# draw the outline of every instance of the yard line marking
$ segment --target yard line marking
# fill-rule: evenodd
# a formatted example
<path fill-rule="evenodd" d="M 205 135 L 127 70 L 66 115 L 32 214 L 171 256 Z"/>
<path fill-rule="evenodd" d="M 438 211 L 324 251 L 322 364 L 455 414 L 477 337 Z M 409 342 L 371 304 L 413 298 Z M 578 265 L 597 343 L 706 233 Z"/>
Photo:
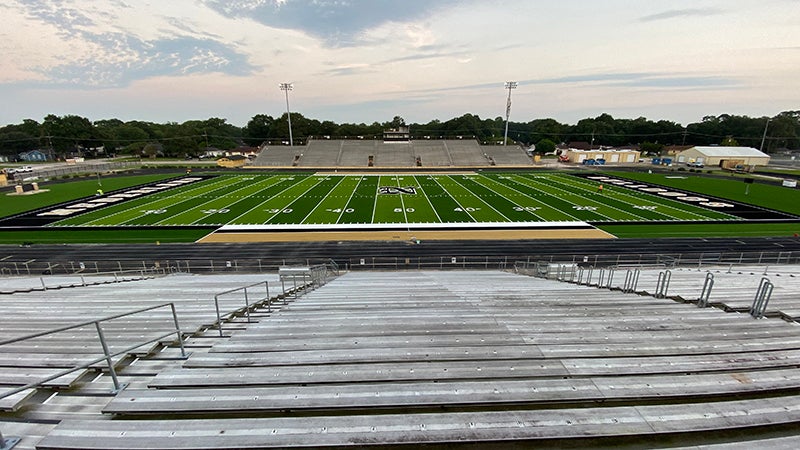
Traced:
<path fill-rule="evenodd" d="M 374 197 L 372 212 L 372 215 L 370 221 L 371 224 L 375 224 L 375 215 L 377 208 L 377 204 L 379 196 L 377 192 L 375 192 Z M 378 187 L 380 187 L 380 176 L 378 176 Z"/>
<path fill-rule="evenodd" d="M 437 218 L 437 219 L 441 224 L 443 222 L 439 214 L 438 215 L 438 210 L 434 207 L 429 197 L 425 191 L 421 183 L 417 179 L 416 175 L 412 176 L 412 179 L 413 177 L 415 183 L 419 188 L 422 192 L 425 198 L 428 202 Z"/>
<path fill-rule="evenodd" d="M 101 217 L 77 226 L 108 226 L 101 224 L 97 224 L 94 222 L 103 221 L 112 217 L 131 212 L 135 209 L 143 208 L 152 209 L 158 209 L 160 208 L 147 207 L 162 201 L 179 197 L 195 191 L 206 191 L 209 187 L 214 188 L 210 191 L 216 190 L 215 186 L 224 184 L 224 180 L 210 179 L 208 184 L 202 184 L 204 182 L 199 182 L 200 184 L 191 184 L 183 186 L 179 186 L 176 190 L 165 190 L 159 192 L 172 194 L 164 197 L 158 197 L 154 195 L 145 195 L 129 201 L 134 202 L 141 199 L 143 203 L 125 207 L 126 202 L 115 205 L 110 205 L 109 209 L 118 205 L 126 208 L 117 212 L 105 215 Z M 87 211 L 87 212 L 74 216 L 67 220 L 80 217 L 91 213 L 94 211 Z M 132 219 L 128 219 L 111 226 L 118 226 L 123 225 Z M 52 226 L 63 226 L 56 222 Z M 137 213 L 136 217 L 141 216 Z M 65 225 L 68 226 L 75 226 L 77 225 Z"/>
<path fill-rule="evenodd" d="M 454 195 L 448 191 L 446 187 L 440 183 L 437 176 L 433 176 L 432 178 L 443 190 L 462 210 L 465 213 L 471 218 L 473 223 L 479 223 L 471 213 L 464 207 L 462 203 L 458 201 Z M 452 180 L 454 184 L 458 184 L 448 175 L 443 176 Z"/>
<path fill-rule="evenodd" d="M 467 186 L 454 178 L 454 181 L 471 193 L 477 198 L 484 202 L 490 208 L 498 214 L 508 222 L 513 223 L 513 221 L 498 210 L 487 201 L 485 200 L 479 195 L 473 191 Z M 479 183 L 473 179 L 469 179 L 474 181 L 484 187 L 485 187 L 499 196 L 504 198 L 506 197 L 501 195 L 495 191 Z M 510 202 L 507 198 L 505 199 Z"/>
<path fill-rule="evenodd" d="M 480 176 L 490 181 L 501 185 L 520 194 L 528 199 L 545 207 L 558 211 L 576 220 L 580 220 L 565 211 L 562 211 L 558 209 L 547 203 L 535 198 L 532 196 L 509 185 L 504 184 L 497 181 L 481 173 Z M 550 221 L 545 219 L 541 216 L 532 212 L 528 211 L 531 215 L 532 214 L 540 219 L 545 222 Z M 543 192 L 541 191 L 537 189 L 538 192 Z"/>
<path fill-rule="evenodd" d="M 251 188 L 257 188 L 253 193 L 246 197 L 236 200 L 232 203 L 229 203 L 221 208 L 213 208 L 218 211 L 222 209 L 230 209 L 235 204 L 247 199 L 248 197 L 256 194 L 262 191 L 266 188 L 279 184 L 280 180 L 273 182 L 273 180 L 279 176 L 273 175 L 262 180 L 257 183 L 248 185 L 238 189 L 228 192 L 220 198 L 213 199 L 182 212 L 181 214 L 190 212 L 196 210 L 226 197 Z M 204 215 L 191 222 L 190 225 L 195 224 L 199 221 L 203 220 L 215 214 L 217 212 L 205 213 L 201 211 Z M 168 219 L 161 220 L 155 224 L 160 224 Z M 216 224 L 207 224 L 210 225 L 223 225 L 223 223 L 218 223 Z M 230 223 L 230 219 L 224 223 Z M 266 186 L 261 187 L 262 183 Z M 242 180 L 246 182 L 250 180 Z"/>
<path fill-rule="evenodd" d="M 400 192 L 399 195 L 401 203 L 401 207 L 403 212 L 404 218 L 404 223 L 407 224 L 409 223 L 406 209 L 402 192 Z M 398 187 L 402 187 L 400 184 L 400 180 L 399 176 L 395 175 L 394 178 Z"/>
<path fill-rule="evenodd" d="M 668 220 L 707 220 L 711 218 L 709 217 L 686 209 L 676 208 L 667 203 L 670 200 L 647 194 L 642 198 L 637 197 L 627 192 L 632 192 L 627 189 L 622 191 L 614 188 L 612 197 L 621 202 L 625 201 L 614 197 L 619 197 L 623 196 L 635 199 L 640 202 L 643 201 L 652 205 L 679 212 L 688 215 L 697 217 L 700 219 L 681 218 L 662 211 L 654 211 L 660 215 L 667 216 Z M 584 186 L 590 186 L 594 187 L 594 183 L 588 181 L 577 177 L 570 178 L 578 178 L 580 184 Z M 641 219 L 656 222 L 660 219 L 644 218 Z M 689 207 L 694 206 L 689 204 L 680 204 L 683 206 Z M 594 192 L 590 189 L 582 189 L 588 192 Z M 641 217 L 637 214 L 633 213 L 634 216 Z M 627 202 L 631 207 L 635 206 Z M 562 175 L 556 175 L 558 178 Z"/>
<path fill-rule="evenodd" d="M 262 223 L 265 224 L 281 214 L 281 211 L 286 209 L 299 200 L 306 194 L 324 181 L 325 181 L 325 177 L 317 177 L 316 180 L 317 182 L 304 191 L 301 195 L 295 196 L 293 200 L 287 204 L 280 208 L 276 208 L 282 210 L 275 213 Z M 313 177 L 308 177 L 303 180 L 289 187 L 280 193 L 286 192 L 285 191 L 300 184 L 304 181 L 309 179 Z M 277 195 L 272 198 L 279 197 Z M 267 202 L 265 200 L 262 204 Z"/>
<path fill-rule="evenodd" d="M 238 216 L 227 222 L 230 224 L 234 222 L 240 218 L 261 207 L 266 203 L 277 197 L 281 196 L 283 194 L 288 190 L 307 180 L 310 177 L 304 177 L 297 175 L 292 175 L 291 179 L 287 179 L 286 175 L 282 174 L 277 174 L 279 175 L 274 175 L 269 179 L 277 177 L 279 181 L 268 187 L 274 186 L 279 184 L 283 181 L 296 181 L 290 184 L 282 190 L 251 208 L 245 211 Z M 294 180 L 295 177 L 301 178 L 298 180 Z M 274 214 L 277 215 L 278 213 Z"/>
<path fill-rule="evenodd" d="M 632 212 L 627 211 L 605 203 L 598 201 L 586 196 L 585 198 L 588 203 L 595 205 L 597 205 L 615 210 L 623 214 L 636 217 L 640 220 L 651 220 Z M 558 180 L 560 178 L 557 173 L 556 176 L 551 178 L 552 182 L 573 189 L 577 188 L 578 190 L 594 194 L 594 191 Z M 629 221 L 629 219 L 611 219 L 620 222 Z M 608 217 L 607 215 L 600 213 L 595 210 L 594 212 Z M 574 195 L 578 195 L 571 192 L 570 193 Z"/>
<path fill-rule="evenodd" d="M 339 186 L 345 178 L 345 176 L 340 176 L 338 181 L 323 198 L 319 201 L 299 223 L 302 224 L 307 220 L 310 215 L 322 205 L 327 197 L 335 190 L 337 186 Z M 329 177 L 325 177 L 319 182 L 324 181 Z"/>
<path fill-rule="evenodd" d="M 655 195 L 646 191 L 634 190 L 624 185 L 619 186 L 627 189 L 622 190 L 615 189 L 614 192 L 620 195 L 630 197 L 654 205 L 663 207 L 669 210 L 696 216 L 701 220 L 735 220 L 738 218 L 724 219 L 713 218 L 708 216 L 688 209 L 684 209 L 684 207 L 706 211 L 704 208 L 692 203 L 682 203 Z M 661 214 L 667 215 L 675 220 L 698 220 L 698 219 L 690 219 L 678 217 L 662 212 Z M 611 181 L 628 181 L 623 178 L 615 177 L 608 177 Z M 590 184 L 585 180 L 581 180 L 584 184 Z M 719 213 L 718 211 L 708 210 L 712 212 Z M 641 197 L 634 195 L 640 193 Z M 677 205 L 681 206 L 680 208 L 672 205 Z M 639 184 L 631 182 L 635 185 Z M 691 195 L 686 194 L 687 197 Z"/>
<path fill-rule="evenodd" d="M 358 188 L 365 176 L 361 175 L 359 177 L 358 183 L 356 183 L 347 200 L 345 201 L 344 206 L 338 216 L 335 223 L 337 223 L 338 224 L 345 213 L 349 204 Z"/>
<path fill-rule="evenodd" d="M 542 189 L 536 185 L 545 184 L 517 174 L 511 174 L 508 179 L 517 184 L 535 189 L 547 197 L 550 197 L 562 202 L 572 205 L 573 207 L 580 206 L 567 199 L 561 199 L 556 196 L 545 189 Z M 552 206 L 551 204 L 550 207 L 558 210 L 571 217 L 575 218 L 575 220 L 582 220 L 575 216 L 574 216 L 568 212 Z M 599 213 L 595 213 L 605 217 L 608 219 L 609 217 Z"/>
<path fill-rule="evenodd" d="M 523 175 L 513 175 L 515 179 L 520 178 L 527 181 L 532 184 L 521 182 L 519 183 L 527 186 L 537 188 L 533 185 L 539 185 L 546 184 Z M 580 205 L 573 202 L 571 198 L 566 199 L 560 199 L 560 201 L 571 204 L 573 208 L 577 207 L 579 208 L 586 205 Z M 604 217 L 610 221 L 615 221 L 614 219 L 604 214 L 594 210 L 590 212 Z M 559 198 L 546 190 L 542 189 L 537 189 L 548 197 Z M 565 191 L 569 197 L 574 197 L 578 195 L 572 194 L 568 191 Z M 601 205 L 603 203 L 597 203 Z"/>

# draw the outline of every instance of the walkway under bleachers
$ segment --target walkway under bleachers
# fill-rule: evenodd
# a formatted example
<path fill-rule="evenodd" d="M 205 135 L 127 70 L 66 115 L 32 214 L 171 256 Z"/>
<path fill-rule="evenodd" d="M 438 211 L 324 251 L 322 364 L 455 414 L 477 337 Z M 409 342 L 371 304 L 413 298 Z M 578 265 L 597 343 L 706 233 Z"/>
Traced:
<path fill-rule="evenodd" d="M 258 448 L 429 445 L 456 446 L 462 444 L 486 446 L 532 444 L 551 447 L 713 446 L 733 443 L 740 446 L 794 448 L 800 412 L 800 326 L 778 318 L 753 319 L 750 315 L 644 295 L 495 271 L 420 271 L 416 272 L 351 272 L 268 311 L 254 311 L 251 323 L 241 323 L 225 337 L 210 335 L 192 339 L 189 359 L 176 359 L 173 347 L 154 357 L 141 357 L 118 372 L 130 385 L 116 395 L 97 396 L 100 388 L 108 388 L 108 379 L 74 385 L 69 392 L 48 400 L 32 397 L 25 406 L 0 418 L 3 435 L 23 434 L 23 448 Z M 159 298 L 184 296 L 165 286 Z M 204 286 L 204 277 L 187 277 Z"/>

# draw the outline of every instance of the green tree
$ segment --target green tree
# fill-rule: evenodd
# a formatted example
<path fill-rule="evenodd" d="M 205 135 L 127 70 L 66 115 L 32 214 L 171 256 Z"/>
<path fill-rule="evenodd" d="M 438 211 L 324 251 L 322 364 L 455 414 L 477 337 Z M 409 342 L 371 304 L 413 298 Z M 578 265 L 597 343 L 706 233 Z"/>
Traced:
<path fill-rule="evenodd" d="M 546 154 L 554 152 L 556 148 L 556 144 L 551 140 L 547 138 L 543 138 L 538 143 L 537 141 L 535 150 L 537 153 Z"/>
<path fill-rule="evenodd" d="M 739 144 L 737 140 L 731 136 L 727 136 L 720 144 L 721 146 L 725 146 L 734 147 L 739 146 Z"/>
<path fill-rule="evenodd" d="M 658 155 L 663 150 L 664 146 L 663 144 L 649 142 L 645 141 L 640 145 L 640 149 L 642 154 L 651 154 Z"/>

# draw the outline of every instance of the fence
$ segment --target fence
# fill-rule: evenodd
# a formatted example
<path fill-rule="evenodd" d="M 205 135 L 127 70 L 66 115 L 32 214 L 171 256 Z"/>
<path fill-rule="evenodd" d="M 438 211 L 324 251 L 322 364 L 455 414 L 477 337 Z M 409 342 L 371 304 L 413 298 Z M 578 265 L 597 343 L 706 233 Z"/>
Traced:
<path fill-rule="evenodd" d="M 779 264 L 800 264 L 800 252 L 784 251 L 755 251 L 751 252 L 705 252 L 674 254 L 648 254 L 642 253 L 577 255 L 547 254 L 524 256 L 432 256 L 390 257 L 308 258 L 298 259 L 266 258 L 258 259 L 232 258 L 228 259 L 120 260 L 27 262 L 0 261 L 0 276 L 54 274 L 118 272 L 136 270 L 159 271 L 166 273 L 180 272 L 193 273 L 275 273 L 282 267 L 328 265 L 332 270 L 434 270 L 467 269 L 505 270 L 514 268 L 515 264 L 527 264 L 531 266 L 537 262 L 547 262 L 557 264 L 573 264 L 598 267 L 636 267 L 649 266 L 666 268 L 691 266 L 699 268 L 706 265 Z"/>

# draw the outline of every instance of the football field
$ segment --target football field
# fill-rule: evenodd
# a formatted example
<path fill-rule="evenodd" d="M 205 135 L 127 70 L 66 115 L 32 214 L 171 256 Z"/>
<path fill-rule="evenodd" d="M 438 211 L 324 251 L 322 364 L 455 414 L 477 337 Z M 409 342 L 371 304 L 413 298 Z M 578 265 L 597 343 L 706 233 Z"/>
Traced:
<path fill-rule="evenodd" d="M 423 228 L 466 228 L 570 226 L 589 223 L 678 222 L 742 220 L 727 209 L 733 206 L 715 200 L 633 181 L 602 176 L 578 176 L 565 173 L 477 173 L 459 174 L 256 174 L 190 176 L 107 194 L 38 213 L 50 221 L 47 227 L 158 227 L 199 226 L 243 230 L 295 230 Z"/>

